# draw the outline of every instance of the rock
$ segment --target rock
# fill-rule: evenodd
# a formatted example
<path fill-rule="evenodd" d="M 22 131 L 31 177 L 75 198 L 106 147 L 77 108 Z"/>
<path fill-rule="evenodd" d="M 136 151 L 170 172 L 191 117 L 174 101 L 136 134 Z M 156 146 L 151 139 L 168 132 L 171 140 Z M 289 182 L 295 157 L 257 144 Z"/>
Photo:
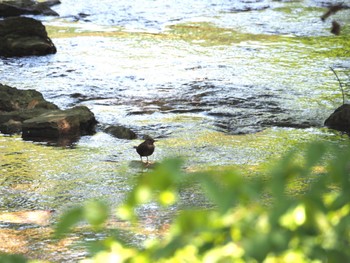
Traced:
<path fill-rule="evenodd" d="M 136 139 L 137 137 L 137 136 L 131 129 L 121 126 L 110 126 L 105 129 L 105 132 L 112 135 L 117 138 L 122 139 Z"/>
<path fill-rule="evenodd" d="M 9 121 L 2 123 L 0 123 L 0 131 L 6 134 L 17 134 L 21 133 L 22 129 L 22 122 L 13 120 L 14 119 L 10 119 Z"/>
<path fill-rule="evenodd" d="M 328 127 L 336 130 L 345 132 L 350 133 L 350 104 L 343 104 L 343 105 L 336 109 L 326 120 L 324 124 Z"/>
<path fill-rule="evenodd" d="M 15 57 L 36 55 L 38 56 L 42 55 L 53 54 L 57 52 L 56 48 L 52 42 L 48 37 L 45 27 L 41 22 L 31 18 L 23 17 L 12 17 L 0 21 L 0 56 L 11 57 Z"/>
<path fill-rule="evenodd" d="M 29 90 L 21 90 L 5 85 L 0 84 L 0 112 L 4 111 L 7 112 L 29 109 L 28 110 L 41 108 L 42 109 L 59 109 L 56 105 L 45 100 L 40 92 L 31 89 Z"/>
<path fill-rule="evenodd" d="M 34 118 L 27 120 L 23 122 L 22 133 L 22 138 L 26 140 L 44 141 L 47 139 L 58 139 L 62 137 L 78 137 L 82 135 L 93 134 L 95 131 L 95 126 L 97 123 L 93 113 L 85 106 L 78 106 L 71 109 L 65 110 L 59 110 L 49 111 Z"/>
<path fill-rule="evenodd" d="M 18 121 L 22 123 L 24 121 L 38 116 L 48 111 L 47 109 L 39 108 L 36 109 L 24 110 L 13 111 L 9 112 L 0 112 L 0 124 L 2 124 L 11 121 Z M 0 131 L 5 133 L 5 132 L 0 129 Z"/>
<path fill-rule="evenodd" d="M 22 138 L 28 140 L 49 142 L 52 141 L 61 145 L 67 145 L 72 143 L 82 135 L 93 134 L 97 123 L 93 113 L 86 106 L 80 106 L 65 110 L 60 110 L 56 105 L 45 100 L 40 92 L 33 90 L 20 90 L 15 88 L 0 84 L 0 132 L 10 134 L 22 132 Z"/>
<path fill-rule="evenodd" d="M 50 110 L 57 110 L 58 108 L 56 105 L 45 100 L 40 92 L 33 90 L 21 90 L 8 86 L 0 84 L 0 132 L 7 134 L 21 133 L 22 127 L 22 122 L 40 115 Z"/>
<path fill-rule="evenodd" d="M 57 16 L 58 16 L 57 12 L 56 12 L 49 7 L 59 4 L 60 4 L 60 0 L 54 0 L 42 2 L 38 2 L 33 0 L 22 0 L 20 1 L 1 1 L 0 4 L 0 17 L 7 17 L 18 16 L 26 14 L 38 15 Z"/>

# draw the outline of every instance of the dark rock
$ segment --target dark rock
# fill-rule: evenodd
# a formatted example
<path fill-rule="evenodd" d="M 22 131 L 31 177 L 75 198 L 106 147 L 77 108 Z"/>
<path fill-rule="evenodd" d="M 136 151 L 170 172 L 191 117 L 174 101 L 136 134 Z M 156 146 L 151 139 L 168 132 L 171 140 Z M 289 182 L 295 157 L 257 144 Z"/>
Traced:
<path fill-rule="evenodd" d="M 75 107 L 71 109 L 63 110 L 59 110 L 57 106 L 45 100 L 40 92 L 33 90 L 21 90 L 0 84 L 0 132 L 8 134 L 19 133 L 22 131 L 22 138 L 28 140 L 50 142 L 60 145 L 67 145 L 77 140 L 80 136 L 94 133 L 97 122 L 92 112 L 87 107 L 83 106 Z"/>
<path fill-rule="evenodd" d="M 22 138 L 26 140 L 36 140 L 54 139 L 64 137 L 75 137 L 83 135 L 92 134 L 95 132 L 95 127 L 97 123 L 93 113 L 85 106 L 78 106 L 71 109 L 65 110 L 59 110 L 49 111 L 34 118 L 27 120 L 23 122 L 22 133 Z"/>
<path fill-rule="evenodd" d="M 0 56 L 11 57 L 18 56 L 18 57 L 22 56 L 41 55 L 53 54 L 57 52 L 56 48 L 52 42 L 48 37 L 45 27 L 41 22 L 31 18 L 21 17 L 12 17 L 0 21 Z"/>
<path fill-rule="evenodd" d="M 45 100 L 40 92 L 33 90 L 21 90 L 5 85 L 0 84 L 0 112 L 4 111 L 7 112 L 22 110 L 41 109 L 59 109 L 56 105 Z"/>
<path fill-rule="evenodd" d="M 0 112 L 0 123 L 4 123 L 10 121 L 8 120 L 13 120 L 22 122 L 28 119 L 30 119 L 38 116 L 48 111 L 47 109 L 39 108 L 38 109 L 22 110 L 7 112 Z"/>
<path fill-rule="evenodd" d="M 0 131 L 6 134 L 17 134 L 21 133 L 22 129 L 22 122 L 13 120 L 14 119 L 10 119 L 9 121 L 2 123 L 0 123 Z"/>
<path fill-rule="evenodd" d="M 58 16 L 58 14 L 53 10 L 50 7 L 61 3 L 60 2 L 59 0 L 52 0 L 43 2 L 39 2 L 32 0 L 22 0 L 20 1 L 1 1 L 0 4 L 0 17 L 7 17 L 18 16 L 26 14 L 37 15 Z"/>
<path fill-rule="evenodd" d="M 343 104 L 343 105 L 336 109 L 326 120 L 324 124 L 328 127 L 336 130 L 345 132 L 350 133 L 350 105 L 348 104 Z"/>
<path fill-rule="evenodd" d="M 21 90 L 8 86 L 0 84 L 0 132 L 7 134 L 20 133 L 22 128 L 22 122 L 28 119 L 30 119 L 38 116 L 49 110 L 57 110 L 58 108 L 56 105 L 45 100 L 40 92 L 33 90 Z"/>
<path fill-rule="evenodd" d="M 110 126 L 105 129 L 105 132 L 112 135 L 117 138 L 122 139 L 136 139 L 137 137 L 137 136 L 131 129 L 121 126 Z"/>

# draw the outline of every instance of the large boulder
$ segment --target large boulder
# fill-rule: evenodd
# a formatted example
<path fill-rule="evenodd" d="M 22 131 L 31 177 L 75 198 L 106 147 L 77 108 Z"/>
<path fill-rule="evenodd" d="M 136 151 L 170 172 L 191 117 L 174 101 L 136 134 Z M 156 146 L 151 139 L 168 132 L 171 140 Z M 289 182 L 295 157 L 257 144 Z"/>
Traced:
<path fill-rule="evenodd" d="M 40 108 L 35 109 L 21 110 L 16 111 L 6 112 L 0 112 L 0 132 L 6 134 L 20 134 L 22 131 L 22 125 L 25 120 L 33 118 L 38 116 L 48 111 L 48 109 Z"/>
<path fill-rule="evenodd" d="M 326 120 L 324 124 L 329 128 L 344 132 L 350 133 L 350 105 L 348 104 L 343 104 L 343 105 L 336 109 Z"/>
<path fill-rule="evenodd" d="M 93 113 L 85 106 L 78 106 L 71 109 L 63 110 L 59 110 L 49 111 L 38 116 L 34 118 L 27 120 L 23 122 L 22 133 L 22 138 L 26 140 L 36 140 L 57 139 L 63 137 L 78 137 L 82 135 L 93 134 L 95 131 L 95 127 L 97 123 Z"/>
<path fill-rule="evenodd" d="M 0 56 L 11 57 L 16 57 L 36 55 L 38 56 L 42 55 L 53 54 L 57 52 L 56 48 L 48 36 L 45 27 L 41 22 L 31 18 L 23 17 L 11 17 L 0 21 Z"/>
<path fill-rule="evenodd" d="M 22 133 L 22 137 L 27 140 L 40 141 L 64 141 L 60 144 L 68 144 L 75 141 L 82 135 L 93 134 L 97 123 L 93 113 L 86 106 L 81 106 L 65 110 L 60 110 L 56 105 L 45 100 L 40 92 L 33 90 L 20 90 L 15 88 L 0 84 L 0 132 L 8 134 L 18 133 Z"/>
<path fill-rule="evenodd" d="M 8 112 L 25 110 L 38 109 L 38 108 L 43 109 L 58 109 L 58 107 L 54 104 L 45 100 L 40 92 L 32 89 L 26 90 L 21 90 L 5 85 L 0 84 L 0 112 Z"/>
<path fill-rule="evenodd" d="M 40 92 L 33 90 L 21 90 L 5 85 L 0 84 L 0 132 L 7 134 L 21 133 L 22 129 L 22 125 L 23 121 L 33 118 L 42 114 L 50 110 L 56 110 L 59 108 L 54 104 L 45 100 Z"/>
<path fill-rule="evenodd" d="M 39 15 L 58 16 L 57 12 L 56 12 L 49 7 L 60 4 L 60 0 L 51 0 L 42 2 L 38 2 L 33 0 L 22 0 L 18 1 L 10 0 L 3 0 L 1 1 L 0 2 L 0 17 L 7 17 L 18 16 L 28 14 L 35 15 Z"/>

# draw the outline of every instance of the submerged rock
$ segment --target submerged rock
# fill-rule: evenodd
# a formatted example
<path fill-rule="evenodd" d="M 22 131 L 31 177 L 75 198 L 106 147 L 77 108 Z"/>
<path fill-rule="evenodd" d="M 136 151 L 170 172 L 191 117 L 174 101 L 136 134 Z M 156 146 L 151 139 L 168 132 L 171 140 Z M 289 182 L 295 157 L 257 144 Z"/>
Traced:
<path fill-rule="evenodd" d="M 71 109 L 65 110 L 60 110 L 50 111 L 42 114 L 34 118 L 27 120 L 23 122 L 22 133 L 22 138 L 26 140 L 32 140 L 39 141 L 47 139 L 54 139 L 62 137 L 77 137 L 84 135 L 93 134 L 95 131 L 95 127 L 97 123 L 93 113 L 85 106 L 78 106 Z"/>
<path fill-rule="evenodd" d="M 324 124 L 329 128 L 344 132 L 350 133 L 350 104 L 343 104 L 343 105 L 336 109 L 326 120 Z"/>
<path fill-rule="evenodd" d="M 0 56 L 11 57 L 15 57 L 36 55 L 38 56 L 42 55 L 53 54 L 57 52 L 56 48 L 48 36 L 45 27 L 41 22 L 31 18 L 23 17 L 11 17 L 0 21 Z"/>
<path fill-rule="evenodd" d="M 105 132 L 110 134 L 117 138 L 122 139 L 136 139 L 137 137 L 137 135 L 131 129 L 121 126 L 110 126 L 105 129 Z"/>
<path fill-rule="evenodd" d="M 53 0 L 41 2 L 39 2 L 32 0 L 10 1 L 6 1 L 6 0 L 0 2 L 0 17 L 5 17 L 18 16 L 26 14 L 39 15 L 58 16 L 57 12 L 56 12 L 49 7 L 60 4 L 60 0 Z"/>
<path fill-rule="evenodd" d="M 270 8 L 268 1 L 262 0 L 255 0 L 245 1 L 239 0 L 241 1 L 234 1 L 232 5 L 233 5 L 231 9 L 230 7 L 230 12 L 240 12 L 257 11 L 266 9 Z"/>

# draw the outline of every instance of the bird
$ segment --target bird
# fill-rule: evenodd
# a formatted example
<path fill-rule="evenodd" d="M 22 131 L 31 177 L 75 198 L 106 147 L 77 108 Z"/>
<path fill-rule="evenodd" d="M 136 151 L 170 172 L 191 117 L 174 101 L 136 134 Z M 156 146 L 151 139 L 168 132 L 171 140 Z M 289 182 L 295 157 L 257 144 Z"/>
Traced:
<path fill-rule="evenodd" d="M 140 155 L 141 161 L 142 163 L 143 161 L 142 157 L 144 157 L 144 155 L 147 159 L 147 164 L 148 162 L 148 156 L 152 155 L 155 149 L 155 145 L 154 144 L 155 140 L 151 138 L 147 138 L 146 140 L 139 145 L 134 147 L 139 155 Z"/>

